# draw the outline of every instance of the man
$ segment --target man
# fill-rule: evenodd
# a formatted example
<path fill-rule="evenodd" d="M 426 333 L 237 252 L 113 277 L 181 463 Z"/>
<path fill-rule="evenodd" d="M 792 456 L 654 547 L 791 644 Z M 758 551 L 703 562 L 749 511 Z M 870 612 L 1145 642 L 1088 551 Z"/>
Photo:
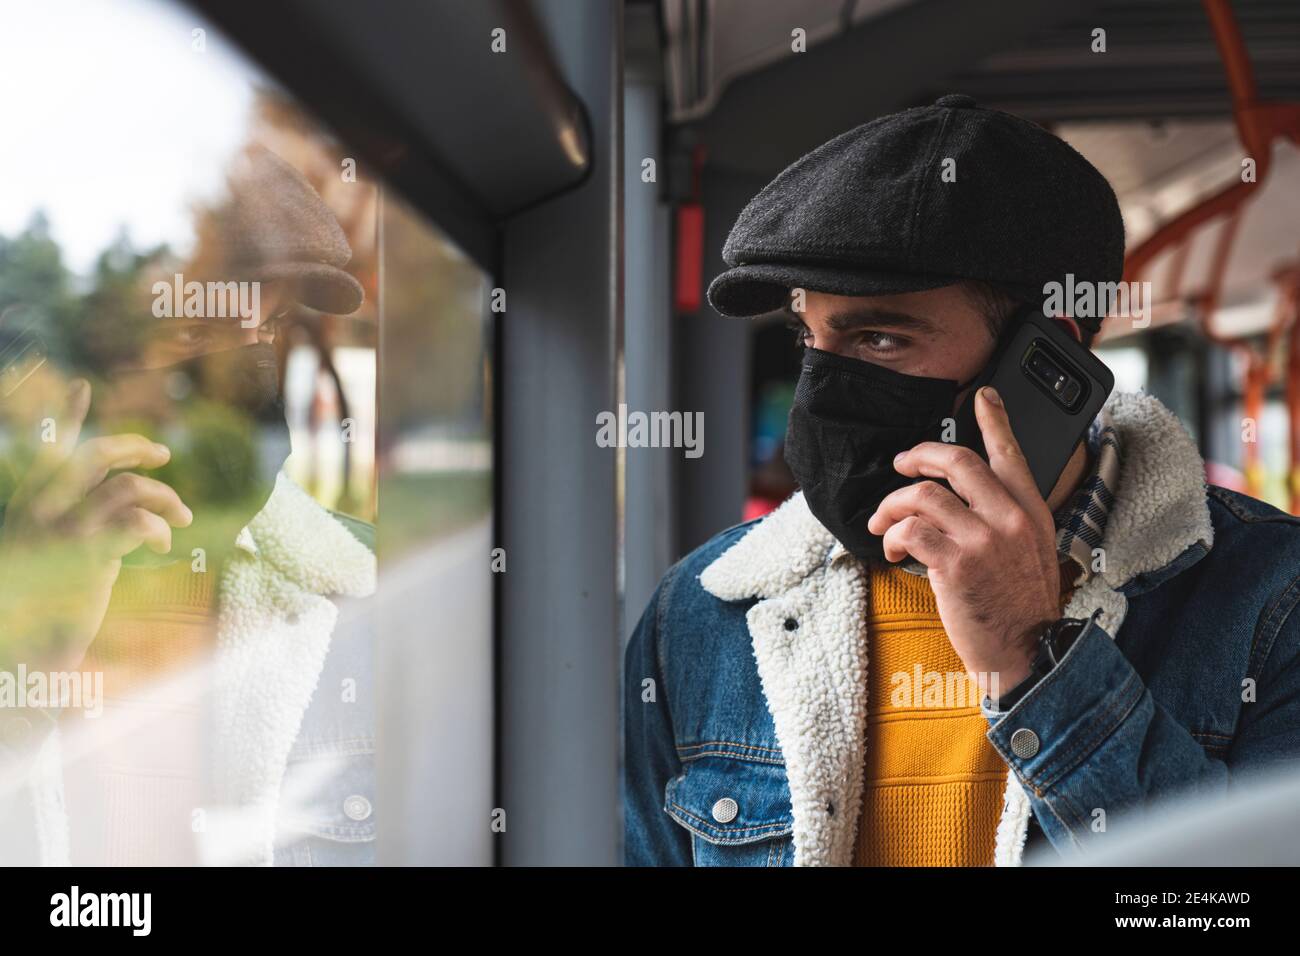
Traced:
<path fill-rule="evenodd" d="M 1104 844 L 1111 815 L 1140 814 L 1173 793 L 1222 794 L 1259 770 L 1300 756 L 1300 521 L 1256 500 L 1205 484 L 1197 448 L 1173 415 L 1145 393 L 1112 395 L 1044 501 L 1027 467 L 998 395 L 983 388 L 973 401 L 988 458 L 937 438 L 1002 339 L 1058 283 L 1103 292 L 1123 274 L 1123 228 L 1115 195 L 1102 176 L 1067 144 L 1033 124 L 950 95 L 933 105 L 878 119 L 832 140 L 786 169 L 745 208 L 725 243 L 727 270 L 709 286 L 710 302 L 721 313 L 745 317 L 786 309 L 806 352 L 786 438 L 786 457 L 802 488 L 770 516 L 722 532 L 667 571 L 630 641 L 625 663 L 626 855 L 630 865 L 1018 865 L 1028 838 L 1063 850 Z M 1105 308 L 1054 316 L 1085 345 L 1097 333 Z"/>
<path fill-rule="evenodd" d="M 122 317 L 123 325 L 85 316 L 84 338 L 100 345 L 83 365 L 86 376 L 71 380 L 63 403 L 45 403 L 34 380 L 26 389 L 53 427 L 5 507 L 0 525 L 0 670 L 101 675 L 102 715 L 49 706 L 0 713 L 0 796 L 7 798 L 0 835 L 0 862 L 107 865 L 372 863 L 374 859 L 372 637 L 362 614 L 345 625 L 340 599 L 369 596 L 377 583 L 372 525 L 321 508 L 280 469 L 290 447 L 274 347 L 277 328 L 299 305 L 344 315 L 360 308 L 364 290 L 344 268 L 352 253 L 336 218 L 304 177 L 274 154 L 255 146 L 237 160 L 228 200 L 214 211 L 188 278 L 257 287 L 246 314 L 158 308 Z"/>

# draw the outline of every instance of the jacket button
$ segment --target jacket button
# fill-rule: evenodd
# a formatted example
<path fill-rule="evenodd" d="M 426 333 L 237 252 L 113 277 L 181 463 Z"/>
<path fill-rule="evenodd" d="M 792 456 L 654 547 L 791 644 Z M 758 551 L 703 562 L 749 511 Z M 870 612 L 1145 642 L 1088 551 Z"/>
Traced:
<path fill-rule="evenodd" d="M 715 820 L 720 823 L 728 823 L 734 820 L 738 814 L 738 804 L 734 799 L 727 797 L 718 800 L 712 807 L 712 815 Z"/>
<path fill-rule="evenodd" d="M 1027 728 L 1022 728 L 1017 730 L 1011 735 L 1010 742 L 1013 754 L 1019 758 L 1026 759 L 1032 758 L 1038 753 L 1040 746 L 1039 738 L 1035 732 Z"/>
<path fill-rule="evenodd" d="M 357 821 L 362 821 L 368 818 L 372 812 L 372 805 L 366 797 L 359 795 L 353 795 L 346 798 L 343 804 L 344 813 L 350 819 Z"/>
<path fill-rule="evenodd" d="M 785 619 L 784 624 L 784 629 L 787 631 L 795 631 L 798 627 L 798 623 L 796 619 L 791 617 Z"/>

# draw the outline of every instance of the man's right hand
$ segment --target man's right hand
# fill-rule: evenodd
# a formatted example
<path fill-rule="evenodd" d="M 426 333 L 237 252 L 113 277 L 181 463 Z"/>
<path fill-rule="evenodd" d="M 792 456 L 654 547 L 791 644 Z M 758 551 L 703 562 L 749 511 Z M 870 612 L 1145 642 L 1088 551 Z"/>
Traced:
<path fill-rule="evenodd" d="M 169 449 L 138 434 L 117 434 L 80 441 L 91 398 L 90 383 L 78 378 L 70 384 L 63 412 L 55 419 L 54 441 L 43 442 L 7 505 L 0 534 L 0 667 L 25 663 L 29 669 L 70 670 L 77 668 L 101 627 L 124 556 L 142 545 L 161 555 L 171 549 L 171 527 L 187 527 L 194 516 L 170 486 L 124 469 L 154 469 L 169 461 Z"/>

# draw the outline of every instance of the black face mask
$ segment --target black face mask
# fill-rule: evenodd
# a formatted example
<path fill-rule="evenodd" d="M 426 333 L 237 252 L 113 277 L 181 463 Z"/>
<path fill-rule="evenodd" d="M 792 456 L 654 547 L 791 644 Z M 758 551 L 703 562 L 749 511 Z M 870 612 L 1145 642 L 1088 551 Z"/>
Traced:
<path fill-rule="evenodd" d="M 956 396 L 971 383 L 907 375 L 868 362 L 807 347 L 788 420 L 784 455 L 812 513 L 849 551 L 861 560 L 884 561 L 883 538 L 867 531 L 867 521 L 888 494 L 917 480 L 900 475 L 893 467 L 894 456 L 922 441 L 942 439 L 944 420 L 953 415 Z"/>
<path fill-rule="evenodd" d="M 204 354 L 170 366 L 116 375 L 113 386 L 141 396 L 157 396 L 157 404 L 150 414 L 119 422 L 115 430 L 137 431 L 168 446 L 172 454 L 165 466 L 144 473 L 171 486 L 195 515 L 189 528 L 173 528 L 171 554 L 158 556 L 142 547 L 128 555 L 125 564 L 156 564 L 178 559 L 189 560 L 193 548 L 223 549 L 232 544 L 239 530 L 264 507 L 274 487 L 275 476 L 290 452 L 289 433 L 279 386 L 276 353 L 271 345 L 262 343 Z"/>

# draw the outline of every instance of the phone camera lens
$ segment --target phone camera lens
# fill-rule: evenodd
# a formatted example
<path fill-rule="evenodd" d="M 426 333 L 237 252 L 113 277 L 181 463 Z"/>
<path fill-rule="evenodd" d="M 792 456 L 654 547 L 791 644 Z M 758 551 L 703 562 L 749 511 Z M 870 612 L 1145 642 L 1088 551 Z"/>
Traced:
<path fill-rule="evenodd" d="M 1024 366 L 1030 375 L 1037 378 L 1046 390 L 1063 406 L 1068 409 L 1073 409 L 1084 391 L 1084 384 L 1056 361 L 1046 348 L 1036 344 L 1028 354 Z"/>

